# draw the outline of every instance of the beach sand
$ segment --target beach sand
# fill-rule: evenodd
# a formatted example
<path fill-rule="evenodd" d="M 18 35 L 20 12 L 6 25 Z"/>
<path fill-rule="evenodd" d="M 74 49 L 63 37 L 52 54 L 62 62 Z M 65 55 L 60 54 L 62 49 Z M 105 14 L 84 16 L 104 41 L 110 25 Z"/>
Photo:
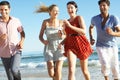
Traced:
<path fill-rule="evenodd" d="M 45 68 L 39 68 L 37 69 L 21 69 L 22 80 L 53 80 L 48 76 L 47 69 Z M 101 73 L 100 67 L 90 66 L 89 65 L 89 69 L 91 76 L 91 80 L 104 80 L 104 79 Z M 80 67 L 77 67 L 76 70 L 76 80 L 85 80 L 81 71 Z M 67 79 L 68 73 L 68 68 L 67 67 L 63 67 L 62 74 L 62 80 L 67 80 L 68 78 Z M 7 80 L 6 75 L 4 71 L 0 72 L 0 80 Z M 110 80 L 114 80 L 112 78 L 112 75 L 110 75 Z"/>

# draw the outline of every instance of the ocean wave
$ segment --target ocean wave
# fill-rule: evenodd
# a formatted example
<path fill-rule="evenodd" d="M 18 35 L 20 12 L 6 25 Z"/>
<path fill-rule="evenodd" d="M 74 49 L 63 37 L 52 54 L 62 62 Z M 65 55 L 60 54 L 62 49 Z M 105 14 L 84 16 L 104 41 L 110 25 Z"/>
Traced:
<path fill-rule="evenodd" d="M 34 63 L 35 62 L 31 62 L 27 63 L 21 63 L 20 66 L 22 68 L 37 68 L 42 67 L 46 67 L 46 62 Z"/>
<path fill-rule="evenodd" d="M 23 68 L 33 68 L 46 67 L 46 62 L 44 61 L 44 57 L 42 52 L 41 54 L 38 50 L 38 52 L 34 52 L 24 53 L 21 58 L 22 58 L 21 61 L 20 67 Z M 97 53 L 96 54 L 96 50 L 89 58 L 88 65 L 91 66 L 95 66 L 99 67 L 100 65 Z M 3 66 L 1 60 L 0 61 L 0 66 Z M 119 53 L 119 63 L 120 61 L 120 51 Z"/>
<path fill-rule="evenodd" d="M 23 61 L 20 65 L 20 69 L 21 68 L 25 69 L 23 68 L 29 68 L 33 69 L 38 68 L 47 68 L 46 62 L 42 61 L 44 62 L 30 62 L 24 63 Z M 92 66 L 99 67 L 101 66 L 99 60 L 91 60 L 89 61 L 88 62 L 88 66 Z M 0 66 L 3 66 L 1 62 L 0 61 Z M 68 61 L 65 61 L 65 65 L 67 62 Z M 79 62 L 76 64 L 79 65 Z M 67 64 L 66 68 L 68 66 Z M 120 65 L 120 60 L 119 63 Z"/>
<path fill-rule="evenodd" d="M 88 61 L 88 66 L 93 66 L 100 67 L 101 65 L 99 62 L 99 60 L 90 60 L 92 61 Z"/>
<path fill-rule="evenodd" d="M 38 63 L 30 62 L 28 63 L 21 63 L 20 67 L 23 68 L 36 68 L 47 67 L 46 62 L 40 62 Z M 93 66 L 100 67 L 100 64 L 98 60 L 90 60 L 92 61 L 88 61 L 88 66 Z M 66 60 L 65 63 L 67 63 Z M 76 64 L 79 65 L 79 63 Z M 63 65 L 64 65 L 64 64 L 63 63 Z"/>
<path fill-rule="evenodd" d="M 39 55 L 31 55 L 33 56 L 29 55 L 25 55 L 27 56 L 22 56 L 22 59 L 34 58 L 43 58 L 43 56 Z"/>

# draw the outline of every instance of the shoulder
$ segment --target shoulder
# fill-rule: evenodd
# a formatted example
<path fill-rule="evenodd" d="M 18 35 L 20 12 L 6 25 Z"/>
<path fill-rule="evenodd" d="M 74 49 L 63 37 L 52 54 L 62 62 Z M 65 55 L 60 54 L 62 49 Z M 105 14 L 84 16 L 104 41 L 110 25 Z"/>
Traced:
<path fill-rule="evenodd" d="M 17 17 L 11 16 L 9 17 L 12 19 L 19 19 Z"/>
<path fill-rule="evenodd" d="M 43 20 L 43 23 L 44 25 L 48 24 L 50 19 L 47 19 Z"/>
<path fill-rule="evenodd" d="M 59 22 L 63 23 L 62 22 L 64 21 L 60 19 Z"/>
<path fill-rule="evenodd" d="M 44 22 L 49 22 L 50 19 L 46 19 L 44 20 L 42 21 Z"/>
<path fill-rule="evenodd" d="M 97 21 L 102 19 L 100 18 L 102 18 L 100 14 L 98 15 L 96 15 L 91 18 L 91 21 Z"/>
<path fill-rule="evenodd" d="M 63 27 L 63 23 L 64 25 L 63 20 L 58 20 L 59 22 L 59 27 Z"/>
<path fill-rule="evenodd" d="M 113 24 L 114 22 L 114 25 L 120 25 L 120 20 L 118 16 L 114 15 L 110 15 L 110 19 Z"/>
<path fill-rule="evenodd" d="M 83 17 L 84 16 L 78 15 L 77 14 L 76 19 L 79 21 L 83 21 L 84 20 Z"/>
<path fill-rule="evenodd" d="M 84 17 L 80 15 L 78 15 L 77 14 L 76 18 L 80 19 Z"/>
<path fill-rule="evenodd" d="M 99 14 L 94 16 L 93 15 L 92 19 L 99 18 L 102 16 Z"/>
<path fill-rule="evenodd" d="M 59 23 L 62 24 L 63 24 L 63 20 L 59 20 Z"/>
<path fill-rule="evenodd" d="M 115 15 L 110 15 L 110 19 L 111 18 L 115 20 L 120 18 L 119 17 Z"/>
<path fill-rule="evenodd" d="M 16 17 L 10 16 L 10 20 L 16 24 L 22 25 L 20 19 Z"/>
<path fill-rule="evenodd" d="M 13 20 L 17 20 L 20 21 L 20 19 L 16 17 L 11 16 L 9 17 Z"/>

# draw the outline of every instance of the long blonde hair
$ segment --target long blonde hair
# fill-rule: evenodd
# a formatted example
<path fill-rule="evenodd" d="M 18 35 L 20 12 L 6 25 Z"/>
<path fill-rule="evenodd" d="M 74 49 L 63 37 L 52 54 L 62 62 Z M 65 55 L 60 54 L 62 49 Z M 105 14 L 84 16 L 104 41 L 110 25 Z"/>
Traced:
<path fill-rule="evenodd" d="M 44 12 L 49 13 L 49 11 L 50 11 L 55 7 L 58 5 L 53 4 L 48 7 L 47 6 L 42 4 L 35 12 L 37 13 L 41 13 Z"/>

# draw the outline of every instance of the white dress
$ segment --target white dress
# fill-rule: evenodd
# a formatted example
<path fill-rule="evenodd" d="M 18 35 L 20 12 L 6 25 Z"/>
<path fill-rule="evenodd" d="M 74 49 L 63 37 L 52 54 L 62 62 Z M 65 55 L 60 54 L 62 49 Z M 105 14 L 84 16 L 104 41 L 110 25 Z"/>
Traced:
<path fill-rule="evenodd" d="M 63 54 L 64 52 L 64 47 L 62 46 L 60 50 L 58 47 L 59 44 L 63 39 L 58 36 L 58 31 L 61 30 L 62 32 L 62 27 L 59 26 L 55 28 L 47 26 L 45 30 L 45 32 L 48 42 L 49 42 L 48 45 L 46 45 L 44 49 L 44 53 L 45 61 L 50 61 L 51 60 L 55 61 L 60 60 L 64 60 L 65 58 Z"/>

